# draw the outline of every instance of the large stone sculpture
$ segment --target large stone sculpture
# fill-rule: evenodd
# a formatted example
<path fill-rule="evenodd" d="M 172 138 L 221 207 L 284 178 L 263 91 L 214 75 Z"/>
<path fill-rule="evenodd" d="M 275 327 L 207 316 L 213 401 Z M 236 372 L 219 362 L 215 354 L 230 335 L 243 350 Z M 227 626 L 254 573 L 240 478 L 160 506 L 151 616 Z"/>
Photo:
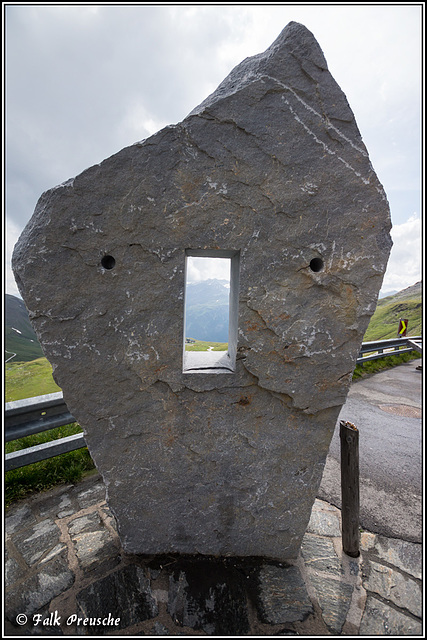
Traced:
<path fill-rule="evenodd" d="M 279 559 L 295 558 L 308 521 L 339 411 L 346 398 L 359 348 L 375 306 L 391 248 L 389 208 L 385 194 L 374 172 L 347 100 L 329 72 L 322 51 L 311 33 L 301 24 L 290 23 L 266 52 L 243 61 L 202 104 L 183 121 L 129 147 L 41 196 L 33 216 L 15 247 L 13 264 L 16 280 L 45 353 L 71 412 L 83 427 L 89 450 L 106 484 L 109 504 L 117 519 L 122 543 L 127 552 L 150 554 L 169 552 L 269 557 Z M 229 351 L 221 363 L 205 370 L 183 360 L 184 274 L 186 256 L 225 256 L 232 260 Z"/>

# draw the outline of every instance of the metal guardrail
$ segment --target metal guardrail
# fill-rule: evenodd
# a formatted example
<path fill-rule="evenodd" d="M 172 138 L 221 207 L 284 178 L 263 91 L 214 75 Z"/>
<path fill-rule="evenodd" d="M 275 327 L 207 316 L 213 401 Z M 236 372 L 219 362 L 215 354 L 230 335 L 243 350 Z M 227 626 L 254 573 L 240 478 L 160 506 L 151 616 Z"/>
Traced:
<path fill-rule="evenodd" d="M 422 353 L 422 339 L 421 337 L 419 338 L 408 338 L 407 343 L 409 344 L 408 345 L 412 346 L 414 350 L 418 351 L 421 355 Z"/>
<path fill-rule="evenodd" d="M 362 364 L 365 362 L 392 355 L 400 355 L 415 350 L 422 354 L 422 339 L 421 335 L 416 337 L 399 338 L 367 342 L 363 342 L 359 355 L 357 359 L 357 364 Z"/>
<path fill-rule="evenodd" d="M 61 392 L 6 403 L 5 410 L 5 442 L 11 441 L 75 422 L 74 416 L 70 413 Z M 63 453 L 86 447 L 83 433 L 73 435 L 6 454 L 5 469 L 7 471 L 50 458 Z"/>
<path fill-rule="evenodd" d="M 69 411 L 63 397 L 62 391 L 50 394 L 6 403 L 5 411 L 6 423 L 6 431 L 5 438 L 7 442 L 33 434 L 75 422 L 75 419 Z"/>
<path fill-rule="evenodd" d="M 6 403 L 5 408 L 5 442 L 11 441 L 61 426 L 67 425 L 76 421 L 64 401 L 62 391 L 57 393 Z M 6 471 L 14 469 L 64 453 L 86 447 L 86 444 L 83 433 L 74 435 L 6 454 L 5 467 Z M 415 350 L 422 354 L 422 337 L 410 337 L 361 343 L 362 347 L 356 363 L 360 364 L 372 360 L 390 355 L 398 355 Z"/>

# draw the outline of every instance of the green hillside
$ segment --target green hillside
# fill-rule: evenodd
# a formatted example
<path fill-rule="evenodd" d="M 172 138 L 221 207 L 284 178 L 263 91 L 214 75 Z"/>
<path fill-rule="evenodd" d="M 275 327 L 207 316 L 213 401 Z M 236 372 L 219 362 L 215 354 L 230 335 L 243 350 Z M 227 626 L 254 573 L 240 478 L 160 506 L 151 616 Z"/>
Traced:
<path fill-rule="evenodd" d="M 210 342 L 195 340 L 191 343 L 185 345 L 185 351 L 206 351 L 210 350 L 215 351 L 227 351 L 228 347 L 228 342 L 219 343 L 221 342 Z"/>
<path fill-rule="evenodd" d="M 364 342 L 384 339 L 389 339 L 397 337 L 399 322 L 400 319 L 407 319 L 408 323 L 407 336 L 418 336 L 422 335 L 422 294 L 421 283 L 419 282 L 393 295 L 380 299 L 366 331 L 364 338 Z"/>
<path fill-rule="evenodd" d="M 11 362 L 26 362 L 34 360 L 43 356 L 43 352 L 30 322 L 27 310 L 23 301 L 12 295 L 6 294 L 5 301 L 5 349 L 4 360 Z"/>

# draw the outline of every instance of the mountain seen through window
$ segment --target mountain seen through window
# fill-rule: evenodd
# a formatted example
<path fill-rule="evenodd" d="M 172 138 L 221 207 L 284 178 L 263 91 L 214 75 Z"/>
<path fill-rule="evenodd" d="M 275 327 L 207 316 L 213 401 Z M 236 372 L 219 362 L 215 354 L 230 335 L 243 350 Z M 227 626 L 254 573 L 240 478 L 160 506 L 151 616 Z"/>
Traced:
<path fill-rule="evenodd" d="M 186 257 L 186 271 L 184 327 L 184 372 L 203 371 L 214 369 L 234 371 L 229 354 L 230 308 L 232 257 L 236 252 L 217 252 L 225 255 L 218 257 L 211 255 L 192 255 L 188 251 Z"/>

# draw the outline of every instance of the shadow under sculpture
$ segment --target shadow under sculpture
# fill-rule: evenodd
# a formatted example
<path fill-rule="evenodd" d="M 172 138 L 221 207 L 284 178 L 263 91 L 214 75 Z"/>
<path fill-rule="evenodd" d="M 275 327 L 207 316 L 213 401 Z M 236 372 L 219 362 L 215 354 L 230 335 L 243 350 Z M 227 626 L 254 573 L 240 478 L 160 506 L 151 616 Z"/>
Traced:
<path fill-rule="evenodd" d="M 16 245 L 12 263 L 18 285 L 43 348 L 69 408 L 84 429 L 89 450 L 105 482 L 109 505 L 117 520 L 122 543 L 126 552 L 143 554 L 172 553 L 269 557 L 282 560 L 296 557 L 306 528 L 340 408 L 345 401 L 360 345 L 376 303 L 391 247 L 389 206 L 383 189 L 376 177 L 347 100 L 329 72 L 322 51 L 311 33 L 302 25 L 291 22 L 266 52 L 243 61 L 200 106 L 194 109 L 185 120 L 127 148 L 41 196 L 33 216 Z M 230 371 L 183 371 L 183 327 L 186 254 L 216 256 L 223 252 L 234 259 L 230 313 Z"/>

